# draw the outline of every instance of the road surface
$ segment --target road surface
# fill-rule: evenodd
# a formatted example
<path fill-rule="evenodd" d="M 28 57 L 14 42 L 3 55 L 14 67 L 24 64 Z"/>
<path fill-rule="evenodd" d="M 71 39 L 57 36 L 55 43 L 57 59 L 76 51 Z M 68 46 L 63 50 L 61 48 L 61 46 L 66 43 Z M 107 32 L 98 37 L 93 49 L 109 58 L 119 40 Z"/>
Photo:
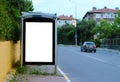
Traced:
<path fill-rule="evenodd" d="M 58 65 L 61 69 L 68 77 L 71 81 L 72 82 L 120 82 L 120 54 L 116 52 L 108 51 L 99 49 L 98 48 L 96 53 L 92 52 L 94 53 L 88 52 L 81 52 L 79 47 L 75 46 L 69 46 L 59 45 L 57 48 L 57 61 L 58 59 L 57 63 Z"/>

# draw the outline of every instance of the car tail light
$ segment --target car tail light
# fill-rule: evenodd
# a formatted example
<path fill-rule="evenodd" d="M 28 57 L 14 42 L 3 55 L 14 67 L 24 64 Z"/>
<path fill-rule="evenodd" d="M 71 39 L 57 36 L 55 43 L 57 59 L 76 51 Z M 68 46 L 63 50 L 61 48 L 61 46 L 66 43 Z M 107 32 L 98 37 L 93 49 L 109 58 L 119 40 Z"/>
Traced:
<path fill-rule="evenodd" d="M 86 45 L 86 48 L 88 48 L 90 47 Z"/>
<path fill-rule="evenodd" d="M 96 45 L 94 45 L 94 48 L 96 48 Z"/>

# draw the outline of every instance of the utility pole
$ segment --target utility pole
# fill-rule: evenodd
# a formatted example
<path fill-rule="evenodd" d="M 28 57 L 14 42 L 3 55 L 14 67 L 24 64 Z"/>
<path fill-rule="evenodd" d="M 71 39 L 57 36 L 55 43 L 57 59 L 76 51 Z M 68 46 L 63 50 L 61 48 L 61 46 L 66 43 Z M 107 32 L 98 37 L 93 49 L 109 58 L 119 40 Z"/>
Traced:
<path fill-rule="evenodd" d="M 75 37 L 74 35 L 75 39 L 75 43 L 76 47 L 78 42 L 77 41 L 78 34 L 77 33 L 77 27 L 76 29 L 77 23 L 76 25 L 77 17 L 77 3 L 73 1 L 69 0 L 71 2 L 75 5 L 75 18 L 73 22 L 73 24 L 75 28 Z"/>

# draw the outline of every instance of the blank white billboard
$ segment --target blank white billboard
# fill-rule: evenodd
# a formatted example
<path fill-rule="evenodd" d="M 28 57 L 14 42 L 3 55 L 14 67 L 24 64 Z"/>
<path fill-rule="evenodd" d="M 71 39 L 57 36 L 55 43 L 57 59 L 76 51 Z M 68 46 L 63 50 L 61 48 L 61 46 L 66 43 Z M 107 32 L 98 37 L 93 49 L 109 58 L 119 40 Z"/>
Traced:
<path fill-rule="evenodd" d="M 54 40 L 53 42 L 54 38 L 53 39 L 54 32 L 53 32 L 54 27 L 53 22 L 31 22 L 27 21 L 29 22 L 25 22 L 24 29 L 23 29 L 25 33 L 23 33 L 24 39 L 23 39 L 24 44 L 23 48 L 24 46 L 24 55 L 23 53 L 24 57 L 23 55 L 24 58 L 23 63 L 34 64 L 45 63 L 49 63 L 53 64 L 54 62 Z"/>

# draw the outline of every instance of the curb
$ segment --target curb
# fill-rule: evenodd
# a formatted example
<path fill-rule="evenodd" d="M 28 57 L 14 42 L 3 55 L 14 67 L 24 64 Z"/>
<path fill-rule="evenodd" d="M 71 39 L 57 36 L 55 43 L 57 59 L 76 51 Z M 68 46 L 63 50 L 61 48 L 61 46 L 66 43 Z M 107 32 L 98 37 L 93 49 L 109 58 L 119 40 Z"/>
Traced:
<path fill-rule="evenodd" d="M 71 82 L 71 81 L 67 76 L 59 67 L 58 65 L 57 67 L 58 71 L 60 72 L 67 81 L 67 82 Z"/>
<path fill-rule="evenodd" d="M 103 48 L 99 48 L 97 49 L 104 50 L 109 52 L 113 52 L 119 54 L 120 54 L 120 51 L 111 49 Z"/>

